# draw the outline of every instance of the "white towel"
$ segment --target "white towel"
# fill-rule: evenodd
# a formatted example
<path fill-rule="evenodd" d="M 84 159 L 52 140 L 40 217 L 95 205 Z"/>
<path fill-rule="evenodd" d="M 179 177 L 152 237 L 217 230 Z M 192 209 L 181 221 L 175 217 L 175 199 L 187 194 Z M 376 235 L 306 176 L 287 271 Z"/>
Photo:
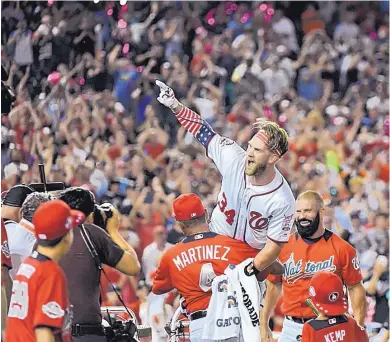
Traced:
<path fill-rule="evenodd" d="M 202 338 L 212 340 L 221 340 L 239 336 L 241 328 L 241 321 L 237 303 L 237 299 L 234 292 L 232 283 L 227 275 L 221 275 L 214 278 L 212 285 L 212 296 L 208 307 L 206 319 L 205 318 L 206 323 L 203 331 Z"/>
<path fill-rule="evenodd" d="M 227 268 L 224 273 L 229 276 L 229 280 L 232 279 L 233 289 L 237 295 L 238 307 L 240 313 L 243 342 L 260 342 L 260 308 L 263 303 L 263 297 L 265 290 L 264 284 L 261 284 L 262 289 L 261 289 L 256 277 L 252 274 L 253 258 L 250 258 L 239 264 L 234 270 Z"/>
<path fill-rule="evenodd" d="M 260 342 L 259 313 L 263 294 L 255 276 L 249 274 L 245 271 L 253 264 L 253 257 L 236 266 L 231 265 L 225 270 L 225 274 L 214 278 L 212 285 L 212 296 L 208 307 L 202 339 L 218 340 L 240 336 L 241 331 L 244 342 Z"/>

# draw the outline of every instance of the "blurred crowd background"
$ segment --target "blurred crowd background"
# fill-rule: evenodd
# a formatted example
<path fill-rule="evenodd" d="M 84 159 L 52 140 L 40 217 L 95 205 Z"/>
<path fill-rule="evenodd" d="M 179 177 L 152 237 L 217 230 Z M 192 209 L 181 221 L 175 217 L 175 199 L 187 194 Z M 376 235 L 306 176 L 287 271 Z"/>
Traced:
<path fill-rule="evenodd" d="M 107 269 L 115 285 L 141 321 L 148 304 L 148 295 L 153 273 L 163 252 L 183 237 L 171 216 L 171 202 L 179 193 L 194 192 L 200 195 L 211 212 L 214 207 L 220 184 L 220 175 L 199 144 L 181 127 L 170 110 L 156 103 L 155 79 L 162 80 L 172 87 L 180 100 L 202 115 L 218 132 L 235 140 L 244 147 L 253 134 L 251 123 L 260 116 L 276 121 L 290 134 L 290 150 L 279 164 L 279 168 L 290 184 L 295 194 L 308 189 L 319 191 L 324 197 L 328 207 L 325 222 L 327 228 L 341 235 L 358 250 L 369 302 L 368 322 L 378 322 L 388 328 L 389 275 L 387 258 L 389 250 L 389 42 L 389 2 L 340 2 L 126 2 L 76 2 L 44 1 L 1 2 L 1 57 L 17 96 L 16 105 L 9 115 L 1 117 L 1 192 L 18 183 L 40 182 L 37 163 L 45 163 L 48 181 L 63 181 L 69 186 L 82 186 L 94 192 L 99 203 L 110 202 L 121 210 L 121 233 L 137 251 L 142 261 L 142 278 L 135 279 Z M 112 290 L 104 280 L 102 286 L 103 305 L 119 305 Z M 167 311 L 172 311 L 178 304 L 174 294 L 166 299 Z M 280 329 L 283 318 L 277 308 L 274 317 L 274 330 Z"/>

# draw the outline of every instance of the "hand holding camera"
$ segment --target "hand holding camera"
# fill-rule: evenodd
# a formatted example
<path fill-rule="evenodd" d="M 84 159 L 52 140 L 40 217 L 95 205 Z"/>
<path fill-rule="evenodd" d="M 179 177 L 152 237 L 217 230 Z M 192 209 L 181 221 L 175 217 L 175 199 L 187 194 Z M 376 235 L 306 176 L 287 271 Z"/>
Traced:
<path fill-rule="evenodd" d="M 120 216 L 118 211 L 112 204 L 108 203 L 104 203 L 101 205 L 95 205 L 94 216 L 94 224 L 100 227 L 105 230 L 111 235 L 111 233 L 118 230 L 120 223 Z"/>
<path fill-rule="evenodd" d="M 110 204 L 109 204 L 111 207 L 110 212 L 112 216 L 107 220 L 107 231 L 111 236 L 112 232 L 117 232 L 119 228 L 120 224 L 120 215 L 118 209 L 113 206 Z"/>

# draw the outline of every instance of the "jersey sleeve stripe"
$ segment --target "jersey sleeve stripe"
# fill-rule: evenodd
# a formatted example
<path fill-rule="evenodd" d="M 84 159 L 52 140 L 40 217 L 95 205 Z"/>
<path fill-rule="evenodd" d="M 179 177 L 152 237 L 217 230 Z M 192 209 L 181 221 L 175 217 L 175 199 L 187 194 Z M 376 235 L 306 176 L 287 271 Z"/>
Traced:
<path fill-rule="evenodd" d="M 283 243 L 283 244 L 288 242 L 288 240 L 286 241 L 279 241 L 268 236 L 267 237 L 267 238 L 276 243 Z"/>

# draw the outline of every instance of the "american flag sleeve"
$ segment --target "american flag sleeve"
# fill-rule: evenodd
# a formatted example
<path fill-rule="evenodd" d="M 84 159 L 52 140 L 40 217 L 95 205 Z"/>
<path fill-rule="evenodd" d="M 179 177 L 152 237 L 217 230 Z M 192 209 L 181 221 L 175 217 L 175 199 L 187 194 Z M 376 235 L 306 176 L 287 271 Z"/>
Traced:
<path fill-rule="evenodd" d="M 181 125 L 187 129 L 206 149 L 211 140 L 216 134 L 209 124 L 198 114 L 193 111 L 187 107 L 183 106 L 179 113 L 176 114 L 176 116 Z"/>

